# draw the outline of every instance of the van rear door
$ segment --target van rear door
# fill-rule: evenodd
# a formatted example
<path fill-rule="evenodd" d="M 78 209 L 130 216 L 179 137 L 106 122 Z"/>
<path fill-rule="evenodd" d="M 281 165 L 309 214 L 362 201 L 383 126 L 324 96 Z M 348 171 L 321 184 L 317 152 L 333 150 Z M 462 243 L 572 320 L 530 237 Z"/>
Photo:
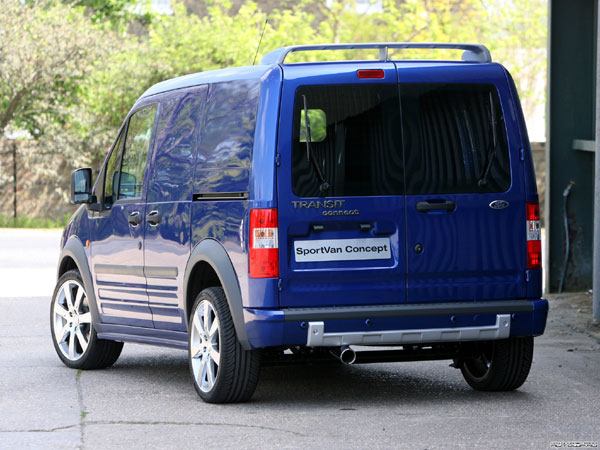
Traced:
<path fill-rule="evenodd" d="M 318 64 L 318 76 L 314 65 L 285 65 L 278 141 L 279 163 L 277 172 L 278 192 L 280 273 L 280 303 L 282 307 L 382 304 L 402 303 L 406 300 L 405 286 L 406 266 L 405 231 L 404 166 L 402 154 L 397 74 L 393 63 L 354 63 L 350 64 Z M 310 125 L 310 140 L 306 132 L 306 114 Z"/>
<path fill-rule="evenodd" d="M 525 298 L 526 293 L 526 209 L 520 141 L 513 105 L 504 72 L 499 65 L 462 65 L 429 72 L 424 83 L 423 68 L 399 68 L 399 79 L 406 165 L 407 295 L 407 302 L 454 301 Z"/>

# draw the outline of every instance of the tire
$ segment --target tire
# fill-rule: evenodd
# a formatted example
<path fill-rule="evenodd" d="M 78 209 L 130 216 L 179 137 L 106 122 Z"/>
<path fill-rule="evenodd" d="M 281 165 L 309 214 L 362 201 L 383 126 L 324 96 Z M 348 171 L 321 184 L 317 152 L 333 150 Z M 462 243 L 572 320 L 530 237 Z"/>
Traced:
<path fill-rule="evenodd" d="M 89 300 L 81 276 L 77 270 L 71 270 L 61 276 L 53 293 L 50 311 L 50 318 L 51 334 L 54 347 L 60 359 L 66 366 L 76 369 L 100 369 L 108 367 L 116 362 L 122 350 L 123 343 L 119 342 L 99 339 L 94 328 L 89 305 Z"/>
<path fill-rule="evenodd" d="M 260 368 L 260 361 L 259 352 L 255 350 L 244 350 L 237 339 L 233 322 L 224 291 L 219 286 L 203 290 L 196 298 L 189 319 L 189 334 L 188 355 L 190 370 L 194 386 L 201 399 L 209 403 L 235 403 L 248 401 L 254 393 L 258 381 Z"/>
<path fill-rule="evenodd" d="M 478 346 L 480 355 L 476 358 L 463 360 L 460 367 L 464 378 L 472 388 L 482 391 L 509 391 L 517 389 L 524 383 L 528 376 L 531 367 L 534 347 L 533 337 L 513 337 L 505 340 L 481 342 Z"/>

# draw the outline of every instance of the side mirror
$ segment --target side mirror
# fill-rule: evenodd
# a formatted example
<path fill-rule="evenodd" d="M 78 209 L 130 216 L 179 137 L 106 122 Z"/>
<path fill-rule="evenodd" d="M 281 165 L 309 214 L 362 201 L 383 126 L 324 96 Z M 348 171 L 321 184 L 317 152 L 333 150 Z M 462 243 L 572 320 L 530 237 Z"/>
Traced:
<path fill-rule="evenodd" d="M 92 168 L 84 168 L 82 169 L 78 169 L 72 172 L 71 181 L 71 193 L 70 191 L 71 202 L 75 204 L 88 204 L 93 203 L 92 188 Z"/>

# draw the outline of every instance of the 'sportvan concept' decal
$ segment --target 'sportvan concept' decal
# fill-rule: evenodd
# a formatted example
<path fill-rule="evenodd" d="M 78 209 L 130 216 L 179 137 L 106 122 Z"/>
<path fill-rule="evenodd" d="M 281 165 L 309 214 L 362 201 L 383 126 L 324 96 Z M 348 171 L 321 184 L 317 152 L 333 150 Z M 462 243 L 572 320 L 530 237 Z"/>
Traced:
<path fill-rule="evenodd" d="M 387 259 L 391 258 L 390 242 L 389 238 L 369 238 L 365 239 L 346 239 L 316 240 L 294 241 L 294 253 L 296 262 L 348 261 L 353 260 L 366 260 Z"/>
<path fill-rule="evenodd" d="M 507 208 L 509 206 L 509 202 L 502 200 L 497 200 L 493 201 L 489 204 L 490 208 L 497 210 L 499 210 Z"/>

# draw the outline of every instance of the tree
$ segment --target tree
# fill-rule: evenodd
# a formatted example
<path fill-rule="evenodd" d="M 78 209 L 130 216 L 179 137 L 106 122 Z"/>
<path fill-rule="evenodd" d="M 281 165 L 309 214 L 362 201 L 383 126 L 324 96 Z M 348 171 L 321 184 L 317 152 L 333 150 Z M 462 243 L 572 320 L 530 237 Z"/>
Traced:
<path fill-rule="evenodd" d="M 135 21 L 138 21 L 145 25 L 149 24 L 155 16 L 151 8 L 151 0 L 65 0 L 65 4 L 83 8 L 93 23 L 99 24 L 108 23 L 114 30 L 125 31 L 128 25 Z"/>
<path fill-rule="evenodd" d="M 88 148 L 94 148 L 100 135 L 86 132 L 95 119 L 85 109 L 81 108 L 82 82 L 104 58 L 109 48 L 114 47 L 116 42 L 111 35 L 93 26 L 85 16 L 82 9 L 46 0 L 25 1 L 17 0 L 3 0 L 0 10 L 0 149 L 6 148 L 6 138 L 15 130 L 29 135 L 35 139 L 18 146 L 18 188 L 33 191 L 24 194 L 26 203 L 39 214 L 43 211 L 55 220 L 67 211 L 68 173 L 73 167 L 90 163 Z M 7 179 L 13 180 L 12 172 L 4 164 L 0 168 L 0 184 L 7 185 Z M 39 193 L 43 192 L 44 203 L 40 206 L 34 201 Z M 57 209 L 56 203 L 64 200 Z M 54 206 L 46 212 L 49 204 Z"/>
<path fill-rule="evenodd" d="M 546 95 L 547 53 L 547 0 L 511 0 L 506 2 L 496 3 L 490 2 L 486 6 L 488 25 L 481 38 L 488 44 L 494 58 L 506 66 L 513 76 L 518 89 L 525 116 L 529 125 L 537 122 L 538 128 L 543 128 L 544 106 Z M 539 129 L 538 139 L 543 138 Z"/>
<path fill-rule="evenodd" d="M 149 0 L 1 0 L 0 17 L 0 147 L 9 130 L 25 130 L 38 141 L 35 154 L 60 153 L 71 166 L 91 165 L 98 167 L 126 114 L 140 95 L 156 82 L 190 73 L 251 64 L 269 51 L 289 45 L 343 42 L 411 41 L 416 42 L 479 42 L 489 46 L 494 58 L 510 70 L 518 87 L 527 119 L 541 115 L 539 105 L 544 102 L 546 63 L 546 0 L 509 0 L 502 2 L 482 0 L 372 0 L 366 12 L 362 0 L 307 0 L 278 2 L 263 0 L 266 10 L 251 0 L 208 0 L 203 3 L 203 17 L 189 13 L 181 0 L 171 0 L 173 15 L 147 16 Z M 63 199 L 67 190 L 66 168 L 59 170 L 46 158 L 34 167 L 48 179 L 61 180 L 55 183 Z M 340 58 L 333 51 L 290 55 L 286 62 L 321 60 Z M 458 57 L 457 52 L 403 52 L 400 57 Z M 342 58 L 375 58 L 378 52 L 342 52 Z M 258 49 L 263 28 L 264 36 Z"/>
<path fill-rule="evenodd" d="M 68 120 L 67 108 L 76 102 L 79 82 L 92 71 L 94 62 L 100 60 L 105 53 L 100 43 L 107 43 L 105 33 L 90 26 L 82 13 L 69 6 L 54 4 L 46 0 L 24 3 L 18 0 L 5 0 L 0 11 L 0 138 L 6 134 L 7 128 L 27 130 L 35 138 L 43 134 L 45 126 L 51 122 L 63 122 Z"/>
<path fill-rule="evenodd" d="M 89 76 L 82 85 L 83 101 L 88 111 L 97 118 L 93 125 L 96 133 L 101 122 L 114 133 L 137 98 L 153 84 L 163 80 L 187 74 L 235 66 L 252 65 L 267 15 L 253 2 L 249 1 L 241 5 L 236 14 L 231 14 L 232 4 L 225 0 L 216 0 L 209 5 L 207 16 L 201 17 L 188 13 L 182 3 L 172 2 L 173 15 L 159 17 L 149 25 L 147 36 L 137 37 L 130 35 L 120 41 L 119 51 L 113 51 L 103 62 L 103 66 Z M 313 15 L 302 11 L 287 10 L 275 10 L 270 14 L 257 60 L 268 50 L 299 42 L 307 43 L 319 41 L 320 37 L 312 28 Z"/>
<path fill-rule="evenodd" d="M 91 110 L 102 116 L 113 127 L 118 127 L 130 106 L 146 88 L 159 81 L 181 75 L 227 67 L 252 64 L 263 28 L 264 35 L 256 61 L 269 51 L 287 45 L 335 42 L 379 42 L 383 41 L 428 42 L 480 42 L 489 46 L 495 59 L 506 64 L 512 72 L 521 91 L 526 111 L 531 111 L 528 105 L 543 98 L 543 92 L 532 87 L 544 72 L 545 9 L 543 0 L 513 0 L 500 4 L 487 4 L 482 0 L 387 0 L 373 2 L 368 13 L 359 13 L 356 0 L 303 0 L 294 6 L 271 10 L 267 15 L 255 1 L 233 2 L 227 0 L 208 1 L 203 17 L 188 13 L 183 3 L 172 1 L 173 14 L 155 18 L 148 26 L 147 35 L 126 38 L 125 50 L 113 52 L 102 68 L 89 79 L 86 97 Z M 401 57 L 460 58 L 458 51 L 433 52 L 421 51 L 412 52 L 402 51 Z M 288 61 L 331 59 L 340 56 L 331 52 L 317 52 L 308 54 L 290 55 Z M 352 52 L 343 52 L 344 58 L 377 57 L 377 52 Z"/>

